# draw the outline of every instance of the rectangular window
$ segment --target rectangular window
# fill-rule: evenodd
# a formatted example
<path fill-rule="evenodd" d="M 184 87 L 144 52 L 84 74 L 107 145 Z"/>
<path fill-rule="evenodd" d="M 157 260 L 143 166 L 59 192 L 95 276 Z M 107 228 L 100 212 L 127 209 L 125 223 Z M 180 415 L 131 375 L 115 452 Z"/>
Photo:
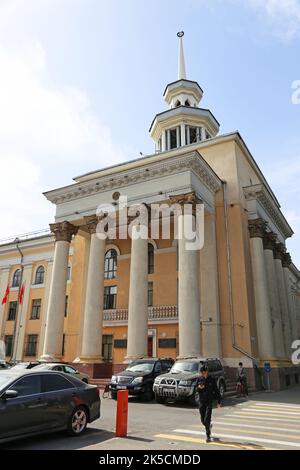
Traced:
<path fill-rule="evenodd" d="M 148 282 L 148 305 L 149 307 L 153 306 L 153 282 Z"/>
<path fill-rule="evenodd" d="M 159 338 L 158 343 L 158 347 L 161 348 L 176 348 L 176 338 Z"/>
<path fill-rule="evenodd" d="M 8 320 L 12 321 L 16 320 L 17 306 L 17 301 L 12 301 L 10 302 L 9 303 L 9 309 L 8 316 Z"/>
<path fill-rule="evenodd" d="M 111 309 L 115 309 L 116 307 L 117 287 L 118 286 L 105 286 L 104 289 L 104 310 Z"/>
<path fill-rule="evenodd" d="M 68 294 L 65 298 L 65 304 L 64 317 L 67 317 L 68 313 Z"/>
<path fill-rule="evenodd" d="M 197 141 L 197 128 L 195 127 L 190 127 L 189 130 L 190 140 L 189 144 L 196 143 Z"/>
<path fill-rule="evenodd" d="M 6 335 L 4 339 L 5 345 L 5 353 L 7 357 L 11 357 L 12 355 L 13 339 L 13 335 Z"/>
<path fill-rule="evenodd" d="M 37 347 L 38 335 L 37 335 L 33 334 L 35 335 L 28 335 L 25 351 L 25 355 L 28 356 L 34 356 L 36 355 Z"/>
<path fill-rule="evenodd" d="M 170 132 L 170 149 L 177 148 L 177 129 L 175 128 L 176 129 L 172 129 L 168 132 Z"/>
<path fill-rule="evenodd" d="M 127 339 L 117 339 L 115 340 L 114 341 L 114 348 L 122 349 L 126 349 L 127 347 Z"/>
<path fill-rule="evenodd" d="M 206 139 L 210 139 L 211 137 L 211 135 L 206 131 L 205 130 L 205 135 Z"/>
<path fill-rule="evenodd" d="M 41 303 L 41 299 L 33 299 L 32 302 L 31 319 L 39 319 L 40 317 Z"/>
<path fill-rule="evenodd" d="M 112 361 L 113 343 L 113 335 L 103 335 L 102 340 L 102 355 L 104 360 L 107 361 Z"/>

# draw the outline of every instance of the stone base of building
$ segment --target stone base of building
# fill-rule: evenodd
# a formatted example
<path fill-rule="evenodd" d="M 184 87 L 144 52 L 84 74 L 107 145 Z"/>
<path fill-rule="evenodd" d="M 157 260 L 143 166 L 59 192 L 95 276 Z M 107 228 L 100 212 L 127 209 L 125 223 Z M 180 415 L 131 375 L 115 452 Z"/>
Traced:
<path fill-rule="evenodd" d="M 75 365 L 77 369 L 81 372 L 86 374 L 91 378 L 97 378 L 95 379 L 102 378 L 110 378 L 113 374 L 113 363 L 104 362 L 102 363 L 79 363 Z"/>

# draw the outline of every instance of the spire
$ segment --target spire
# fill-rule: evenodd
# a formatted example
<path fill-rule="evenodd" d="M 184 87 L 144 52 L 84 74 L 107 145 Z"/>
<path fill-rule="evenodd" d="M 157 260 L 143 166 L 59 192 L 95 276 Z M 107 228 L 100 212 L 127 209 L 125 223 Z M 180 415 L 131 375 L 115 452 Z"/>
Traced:
<path fill-rule="evenodd" d="M 179 44 L 178 63 L 178 80 L 185 79 L 186 79 L 185 63 L 183 45 L 183 40 L 184 32 L 182 31 L 180 32 L 178 32 L 177 35 L 179 39 Z"/>

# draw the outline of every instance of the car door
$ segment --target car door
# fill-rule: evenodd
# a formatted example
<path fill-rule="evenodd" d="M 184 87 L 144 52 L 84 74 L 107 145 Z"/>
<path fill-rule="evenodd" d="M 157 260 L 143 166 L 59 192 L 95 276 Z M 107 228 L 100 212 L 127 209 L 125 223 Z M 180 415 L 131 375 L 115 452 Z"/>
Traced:
<path fill-rule="evenodd" d="M 45 417 L 47 424 L 50 428 L 62 427 L 66 425 L 67 421 L 70 416 L 72 411 L 76 404 L 77 397 L 76 388 L 63 374 L 52 372 L 53 373 L 44 374 L 42 378 L 42 387 L 45 397 L 46 402 Z"/>
<path fill-rule="evenodd" d="M 15 390 L 19 394 L 14 398 L 1 398 L 0 403 L 0 414 L 1 418 L 0 423 L 0 438 L 4 438 L 14 436 L 40 431 L 45 429 L 44 414 L 46 404 L 43 398 L 41 387 L 41 378 L 40 374 L 29 374 L 18 379 L 6 390 Z"/>

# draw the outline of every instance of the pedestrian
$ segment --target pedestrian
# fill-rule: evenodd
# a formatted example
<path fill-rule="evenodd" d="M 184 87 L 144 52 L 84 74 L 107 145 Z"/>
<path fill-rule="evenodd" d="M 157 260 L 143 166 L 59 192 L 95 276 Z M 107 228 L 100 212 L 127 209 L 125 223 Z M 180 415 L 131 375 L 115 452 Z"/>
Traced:
<path fill-rule="evenodd" d="M 247 378 L 247 374 L 242 362 L 239 362 L 239 365 L 237 371 L 237 396 L 241 395 L 242 394 L 244 396 L 248 395 Z"/>
<path fill-rule="evenodd" d="M 200 370 L 201 375 L 198 379 L 197 384 L 197 389 L 199 396 L 199 410 L 201 422 L 205 428 L 206 432 L 206 441 L 207 443 L 211 442 L 211 432 L 212 426 L 211 421 L 213 402 L 217 399 L 217 405 L 219 409 L 221 406 L 221 396 L 215 378 L 209 375 L 207 366 L 203 365 Z"/>

